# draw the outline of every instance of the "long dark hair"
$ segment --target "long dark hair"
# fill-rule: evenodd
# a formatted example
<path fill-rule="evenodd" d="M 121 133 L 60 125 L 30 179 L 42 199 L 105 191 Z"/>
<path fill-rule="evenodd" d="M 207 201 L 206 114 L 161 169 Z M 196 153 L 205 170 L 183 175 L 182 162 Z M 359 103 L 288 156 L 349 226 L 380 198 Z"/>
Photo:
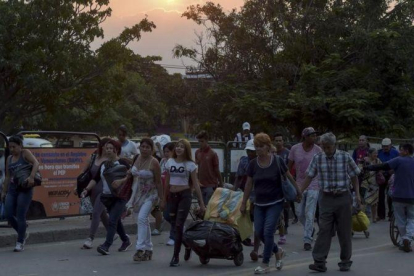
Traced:
<path fill-rule="evenodd" d="M 20 146 L 23 146 L 23 141 L 24 139 L 22 135 L 14 135 L 12 136 L 8 139 L 9 143 L 14 143 Z"/>
<path fill-rule="evenodd" d="M 99 157 L 101 157 L 103 152 L 103 149 L 105 146 L 111 139 L 106 137 L 106 138 L 101 139 L 99 144 L 98 146 L 97 153 Z"/>

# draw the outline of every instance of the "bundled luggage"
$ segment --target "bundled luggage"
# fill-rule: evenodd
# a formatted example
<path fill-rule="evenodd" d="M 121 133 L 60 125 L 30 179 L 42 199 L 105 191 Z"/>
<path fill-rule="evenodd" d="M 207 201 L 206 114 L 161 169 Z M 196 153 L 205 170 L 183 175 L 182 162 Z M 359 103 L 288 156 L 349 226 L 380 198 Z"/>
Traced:
<path fill-rule="evenodd" d="M 184 234 L 184 241 L 185 245 L 193 250 L 199 257 L 201 264 L 208 264 L 211 258 L 215 258 L 233 260 L 235 265 L 238 266 L 242 265 L 244 260 L 243 249 L 239 232 L 236 229 L 229 225 L 221 223 L 208 221 L 195 221 L 188 226 Z"/>

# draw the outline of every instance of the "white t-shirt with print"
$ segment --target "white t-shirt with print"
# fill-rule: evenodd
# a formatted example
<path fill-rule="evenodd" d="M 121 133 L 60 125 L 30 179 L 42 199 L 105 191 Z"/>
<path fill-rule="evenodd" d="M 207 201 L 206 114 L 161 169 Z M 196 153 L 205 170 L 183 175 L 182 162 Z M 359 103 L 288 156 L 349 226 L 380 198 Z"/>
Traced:
<path fill-rule="evenodd" d="M 133 142 L 129 140 L 126 140 L 124 144 L 122 146 L 120 157 L 125 158 L 133 159 L 134 156 L 138 154 L 138 152 L 137 145 Z"/>
<path fill-rule="evenodd" d="M 189 185 L 189 180 L 191 173 L 197 169 L 197 167 L 195 163 L 191 161 L 179 162 L 172 158 L 170 158 L 165 165 L 169 173 L 170 177 L 170 185 L 179 186 L 185 186 Z"/>

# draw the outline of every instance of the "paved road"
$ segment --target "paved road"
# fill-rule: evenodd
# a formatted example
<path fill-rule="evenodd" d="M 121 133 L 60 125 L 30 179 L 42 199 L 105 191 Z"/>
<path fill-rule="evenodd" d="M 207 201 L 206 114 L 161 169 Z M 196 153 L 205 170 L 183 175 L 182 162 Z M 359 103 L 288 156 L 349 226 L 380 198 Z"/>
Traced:
<path fill-rule="evenodd" d="M 168 234 L 164 234 L 153 239 L 155 246 L 153 260 L 148 262 L 135 263 L 131 260 L 134 253 L 133 247 L 127 252 L 120 253 L 116 251 L 121 241 L 117 241 L 111 250 L 111 256 L 100 256 L 95 249 L 89 250 L 81 250 L 80 246 L 83 241 L 79 240 L 69 242 L 28 245 L 23 253 L 13 253 L 10 247 L 0 249 L 0 276 L 56 276 L 71 276 L 75 275 L 84 276 L 94 275 L 99 276 L 144 275 L 181 276 L 190 275 L 194 276 L 213 275 L 217 276 L 234 275 L 253 275 L 253 271 L 257 264 L 250 261 L 249 256 L 251 248 L 245 248 L 245 263 L 240 267 L 235 267 L 232 261 L 222 260 L 211 260 L 209 265 L 201 265 L 194 254 L 189 262 L 182 262 L 180 267 L 171 269 L 168 265 L 172 254 L 172 248 L 164 245 Z M 339 272 L 337 267 L 339 246 L 335 238 L 328 261 L 328 272 L 323 275 L 358 275 L 365 276 L 412 275 L 414 268 L 414 253 L 404 253 L 393 246 L 388 235 L 388 222 L 380 222 L 371 226 L 371 236 L 368 240 L 362 234 L 357 234 L 353 240 L 354 249 L 353 258 L 354 264 L 350 272 Z M 300 276 L 318 274 L 309 271 L 308 266 L 312 261 L 310 252 L 303 251 L 301 237 L 301 226 L 294 225 L 289 228 L 288 244 L 284 247 L 288 254 L 285 260 L 285 265 L 282 271 L 273 271 L 268 275 L 289 275 Z M 96 245 L 104 239 L 98 239 Z"/>

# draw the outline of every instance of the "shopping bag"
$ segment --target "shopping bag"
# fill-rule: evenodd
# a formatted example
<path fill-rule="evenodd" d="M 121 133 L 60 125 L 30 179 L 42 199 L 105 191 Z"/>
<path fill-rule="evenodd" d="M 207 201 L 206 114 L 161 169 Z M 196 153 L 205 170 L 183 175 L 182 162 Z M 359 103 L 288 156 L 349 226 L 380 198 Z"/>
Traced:
<path fill-rule="evenodd" d="M 358 212 L 352 216 L 352 230 L 358 232 L 367 231 L 370 224 L 370 223 L 369 219 L 364 212 L 360 211 Z"/>

